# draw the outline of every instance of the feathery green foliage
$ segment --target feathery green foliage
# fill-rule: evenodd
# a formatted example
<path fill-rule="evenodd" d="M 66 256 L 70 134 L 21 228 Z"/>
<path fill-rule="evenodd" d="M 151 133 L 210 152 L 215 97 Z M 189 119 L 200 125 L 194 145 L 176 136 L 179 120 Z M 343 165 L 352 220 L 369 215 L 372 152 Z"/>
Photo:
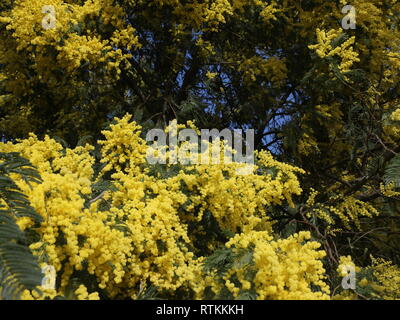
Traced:
<path fill-rule="evenodd" d="M 29 242 L 25 234 L 19 227 L 16 222 L 16 218 L 25 217 L 32 218 L 35 223 L 39 223 L 42 219 L 30 205 L 29 201 L 10 176 L 10 174 L 19 174 L 25 181 L 34 182 L 40 182 L 40 176 L 28 160 L 21 157 L 16 153 L 0 153 L 0 158 L 2 162 L 0 165 L 0 274 L 0 299 L 17 299 L 24 289 L 35 289 L 40 283 L 42 278 L 40 269 L 36 259 L 30 251 L 28 247 Z"/>

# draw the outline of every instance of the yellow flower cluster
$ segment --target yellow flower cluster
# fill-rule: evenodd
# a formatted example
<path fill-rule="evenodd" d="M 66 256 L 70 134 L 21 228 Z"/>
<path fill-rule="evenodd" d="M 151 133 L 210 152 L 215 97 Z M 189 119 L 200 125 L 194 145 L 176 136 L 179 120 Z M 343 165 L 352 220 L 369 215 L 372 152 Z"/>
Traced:
<path fill-rule="evenodd" d="M 254 267 L 256 272 L 253 280 L 248 278 L 249 265 L 234 267 L 229 271 L 226 277 L 226 287 L 231 291 L 233 295 L 237 296 L 241 290 L 248 290 L 251 288 L 255 290 L 257 294 L 257 299 L 278 299 L 276 300 L 295 299 L 329 299 L 329 288 L 325 281 L 325 271 L 321 259 L 325 256 L 325 252 L 317 249 L 320 248 L 320 244 L 314 241 L 308 241 L 311 237 L 310 232 L 302 232 L 293 235 L 286 239 L 275 240 L 266 232 L 258 231 L 255 231 L 244 234 L 238 234 L 225 245 L 234 248 L 234 252 L 248 248 L 253 248 L 253 255 Z M 241 285 L 236 286 L 233 282 L 229 280 L 234 274 Z"/>
<path fill-rule="evenodd" d="M 341 199 L 341 196 L 330 197 L 330 201 L 335 201 L 339 204 L 335 205 L 331 205 L 317 204 L 313 207 L 311 211 L 319 218 L 323 220 L 329 224 L 327 225 L 334 225 L 335 222 L 334 217 L 338 217 L 343 224 L 345 228 L 350 230 L 353 223 L 359 230 L 361 229 L 360 218 L 365 217 L 371 218 L 379 215 L 379 211 L 375 207 L 369 203 L 361 201 L 351 196 Z"/>
<path fill-rule="evenodd" d="M 260 76 L 264 77 L 269 80 L 279 84 L 283 80 L 287 77 L 287 69 L 284 60 L 273 57 L 266 59 L 259 56 L 255 56 L 244 60 L 240 63 L 239 67 L 239 71 L 242 71 L 244 76 L 244 80 L 248 82 L 252 82 L 256 81 L 256 77 Z"/>
<path fill-rule="evenodd" d="M 332 300 L 357 300 L 358 298 L 358 294 L 351 290 L 344 290 L 339 293 L 334 295 L 332 298 Z"/>
<path fill-rule="evenodd" d="M 136 0 L 135 2 L 142 5 L 147 5 L 155 7 L 162 7 L 167 6 L 171 7 L 173 13 L 183 25 L 187 25 L 205 31 L 218 31 L 221 25 L 226 23 L 227 19 L 243 12 L 244 8 L 250 5 L 254 5 L 258 7 L 260 11 L 260 16 L 266 24 L 271 20 L 277 20 L 275 14 L 283 10 L 279 8 L 278 10 L 276 1 L 266 5 L 265 1 L 255 0 L 221 0 L 189 1 L 191 2 L 176 0 L 156 0 L 151 2 L 151 4 L 144 0 Z"/>
<path fill-rule="evenodd" d="M 310 232 L 299 232 L 285 239 L 275 239 L 272 229 L 273 222 L 267 216 L 270 205 L 287 203 L 293 207 L 292 196 L 302 193 L 296 174 L 304 174 L 303 170 L 275 160 L 269 153 L 259 151 L 253 173 L 237 175 L 239 163 L 222 163 L 211 165 L 198 164 L 183 166 L 175 173 L 164 177 L 153 173 L 146 161 L 148 146 L 140 137 L 141 128 L 126 115 L 103 132 L 105 140 L 100 141 L 103 167 L 98 179 L 106 175 L 110 177 L 113 187 L 100 197 L 93 193 L 94 171 L 93 147 L 89 145 L 67 149 L 48 137 L 40 141 L 33 133 L 28 139 L 0 144 L 0 152 L 19 152 L 37 167 L 43 181 L 32 188 L 17 175 L 12 176 L 36 210 L 44 219 L 37 231 L 41 239 L 29 246 L 41 263 L 55 267 L 60 284 L 56 289 L 38 287 L 43 293 L 24 291 L 21 297 L 25 299 L 50 299 L 64 294 L 75 272 L 85 270 L 96 278 L 98 287 L 110 297 L 137 298 L 142 286 L 153 285 L 170 293 L 184 287 L 199 299 L 208 286 L 217 294 L 225 287 L 233 296 L 238 297 L 246 291 L 254 291 L 258 299 L 328 299 L 330 290 L 325 281 L 325 271 L 321 260 L 325 255 L 316 241 L 310 241 Z M 235 263 L 223 277 L 218 279 L 216 270 L 204 270 L 205 258 L 195 244 L 207 231 L 203 223 L 204 214 L 211 214 L 221 230 L 229 231 L 232 236 L 225 244 L 210 238 L 207 244 L 209 251 L 223 244 L 236 255 L 246 252 L 251 253 L 245 262 Z M 360 228 L 359 217 L 377 215 L 377 209 L 352 197 L 346 197 L 334 207 L 322 207 L 314 200 L 318 193 L 312 189 L 306 204 L 321 218 L 333 225 L 333 216 L 339 217 L 348 229 L 353 222 Z M 374 286 L 386 298 L 397 298 L 399 273 L 396 267 L 387 262 L 378 261 L 373 266 L 378 283 Z M 89 293 L 83 284 L 74 290 L 76 299 L 100 299 L 98 292 Z M 357 272 L 361 271 L 348 256 L 339 258 L 338 275 L 345 276 L 343 266 L 354 266 Z M 22 229 L 33 228 L 32 220 L 20 217 L 17 222 Z M 349 299 L 357 296 L 343 292 L 332 297 L 336 299 Z M 192 122 L 177 128 L 195 128 Z M 359 284 L 365 287 L 371 282 L 365 279 Z"/>
<path fill-rule="evenodd" d="M 306 201 L 306 205 L 307 207 L 311 207 L 314 206 L 315 202 L 315 200 L 316 196 L 320 193 L 319 192 L 312 188 L 310 188 L 310 193 L 308 199 Z"/>
<path fill-rule="evenodd" d="M 400 196 L 400 192 L 398 191 L 396 191 L 396 184 L 392 181 L 386 184 L 386 185 L 382 183 L 380 185 L 380 190 L 383 195 L 387 197 L 396 197 Z"/>
<path fill-rule="evenodd" d="M 355 36 L 351 37 L 339 46 L 339 45 L 334 48 L 332 46 L 332 42 L 339 37 L 343 32 L 333 29 L 327 32 L 324 30 L 316 29 L 317 39 L 317 44 L 313 45 L 309 45 L 309 49 L 315 50 L 319 57 L 324 59 L 324 58 L 336 56 L 340 58 L 341 62 L 338 67 L 340 71 L 344 73 L 349 71 L 354 62 L 359 62 L 358 53 L 353 51 L 353 45 L 355 41 Z"/>
<path fill-rule="evenodd" d="M 360 272 L 361 269 L 360 268 L 356 266 L 351 257 L 352 256 L 341 256 L 339 260 L 339 264 L 337 270 L 337 271 L 340 277 L 344 277 L 348 275 L 349 268 L 354 268 L 355 273 L 356 272 Z"/>
<path fill-rule="evenodd" d="M 41 291 L 40 292 L 35 290 L 30 291 L 28 290 L 24 290 L 21 295 L 21 300 L 49 300 L 53 299 L 57 296 L 57 292 L 54 290 L 44 290 L 44 289 L 40 287 L 37 289 Z"/>
<path fill-rule="evenodd" d="M 59 53 L 57 57 L 60 66 L 64 67 L 67 71 L 72 72 L 79 68 L 82 62 L 86 62 L 93 66 L 100 62 L 109 61 L 107 65 L 108 68 L 116 68 L 117 74 L 121 72 L 119 68 L 119 64 L 123 57 L 122 53 L 120 49 L 114 51 L 108 44 L 108 41 L 104 40 L 102 41 L 99 37 L 85 36 L 81 36 L 77 34 L 71 34 L 65 41 L 63 45 L 58 47 Z M 117 62 L 111 62 L 111 60 L 115 60 Z"/>
<path fill-rule="evenodd" d="M 89 294 L 86 287 L 84 285 L 80 285 L 78 289 L 74 291 L 77 296 L 78 300 L 100 300 L 99 296 L 97 292 L 92 292 L 94 293 Z"/>
<path fill-rule="evenodd" d="M 315 137 L 311 136 L 307 133 L 303 133 L 299 140 L 298 141 L 297 145 L 297 149 L 299 153 L 304 155 L 308 155 L 312 153 L 318 152 L 319 150 L 317 141 Z"/>
<path fill-rule="evenodd" d="M 104 67 L 108 73 L 113 74 L 113 79 L 117 79 L 121 68 L 119 64 L 132 56 L 130 54 L 122 53 L 120 49 L 125 48 L 139 47 L 138 38 L 135 34 L 135 30 L 131 25 L 127 25 L 123 18 L 124 12 L 122 8 L 110 0 L 76 1 L 50 0 L 18 0 L 12 10 L 6 13 L 0 20 L 12 34 L 15 43 L 9 43 L 3 50 L 3 60 L 9 63 L 13 58 L 13 51 L 14 44 L 17 51 L 26 51 L 28 61 L 32 60 L 34 69 L 38 74 L 38 78 L 47 82 L 51 81 L 53 72 L 60 67 L 70 73 L 75 72 L 81 64 L 87 63 L 92 70 L 99 67 Z M 89 23 L 94 19 L 101 19 L 103 23 L 108 25 L 110 30 L 115 29 L 109 39 L 102 39 L 100 35 L 96 34 L 95 23 Z M 49 16 L 54 17 L 54 27 L 44 28 Z M 9 79 L 13 78 L 14 74 L 6 74 Z M 52 8 L 42 12 L 44 8 Z"/>
<path fill-rule="evenodd" d="M 34 224 L 33 220 L 31 218 L 27 217 L 22 217 L 17 220 L 17 224 L 21 230 L 24 230 L 28 228 L 33 226 Z"/>
<path fill-rule="evenodd" d="M 396 121 L 400 121 L 400 108 L 398 109 L 397 109 L 392 113 L 390 117 L 391 117 L 391 120 Z"/>
<path fill-rule="evenodd" d="M 356 278 L 356 287 L 352 290 L 344 290 L 333 296 L 333 299 L 357 299 L 360 291 L 367 295 L 373 299 L 383 299 L 387 300 L 400 299 L 400 268 L 391 262 L 381 258 L 375 258 L 371 256 L 372 264 L 364 268 L 361 268 L 355 265 L 350 256 L 342 256 L 337 270 L 340 278 L 342 278 L 349 275 L 349 268 L 354 268 L 353 270 L 357 273 Z M 366 298 L 362 294 L 361 297 Z"/>
<path fill-rule="evenodd" d="M 61 145 L 48 138 L 41 142 L 33 135 L 28 139 L 16 144 L 1 145 L 3 151 L 19 151 L 39 168 L 44 183 L 31 189 L 22 181 L 17 182 L 28 196 L 33 206 L 45 219 L 38 231 L 42 236 L 41 241 L 30 246 L 40 256 L 47 257 L 47 263 L 54 266 L 58 272 L 62 271 L 59 292 L 63 292 L 74 270 L 82 270 L 85 263 L 89 272 L 97 277 L 100 288 L 106 288 L 111 297 L 119 293 L 118 287 L 133 288 L 124 294 L 134 296 L 136 283 L 144 278 L 161 288 L 174 290 L 187 280 L 194 282 L 200 271 L 200 260 L 194 260 L 193 256 L 179 239 L 188 240 L 185 227 L 180 225 L 176 205 L 183 201 L 174 192 L 177 187 L 163 183 L 156 184 L 149 177 L 143 182 L 144 175 L 135 177 L 134 171 L 130 171 L 130 175 L 125 175 L 120 171 L 115 173 L 116 183 L 119 189 L 115 194 L 112 202 L 116 205 L 108 211 L 97 211 L 97 203 L 92 203 L 88 209 L 85 205 L 84 195 L 91 194 L 90 186 L 93 176 L 93 159 L 89 153 L 92 148 L 88 146 L 69 149 L 63 155 Z M 155 190 L 159 185 L 161 193 L 153 199 L 145 199 L 149 188 Z M 108 154 L 109 148 L 105 143 L 104 153 Z M 115 140 L 115 148 L 120 141 Z M 125 207 L 120 208 L 122 200 Z M 133 152 L 141 149 L 136 147 Z M 136 159 L 132 156 L 131 163 Z M 126 141 L 131 141 L 130 137 Z"/>
<path fill-rule="evenodd" d="M 214 79 L 214 78 L 219 74 L 215 73 L 209 71 L 206 73 L 206 77 L 210 80 Z"/>
<path fill-rule="evenodd" d="M 286 201 L 293 207 L 292 195 L 300 195 L 302 191 L 296 174 L 303 174 L 304 171 L 291 165 L 282 163 L 274 160 L 271 154 L 266 152 L 258 152 L 257 157 L 258 163 L 245 175 L 236 174 L 243 169 L 247 169 L 246 165 L 225 160 L 222 155 L 225 148 L 221 147 L 221 163 L 209 165 L 209 161 L 202 162 L 197 161 L 195 165 L 189 165 L 185 167 L 174 177 L 169 180 L 173 183 L 183 182 L 191 196 L 186 200 L 187 204 L 184 218 L 190 221 L 201 221 L 205 212 L 211 212 L 221 228 L 233 232 L 237 230 L 251 230 L 257 225 L 270 226 L 267 217 L 266 205 L 281 204 Z M 257 170 L 265 170 L 268 168 L 275 168 L 277 172 L 276 177 L 270 174 L 256 175 Z M 197 151 L 188 157 L 193 160 L 204 159 L 204 155 Z M 207 147 L 210 152 L 220 143 L 216 140 Z M 179 155 L 186 145 L 181 143 L 175 152 Z M 169 149 L 165 153 L 167 159 L 175 158 Z M 186 125 L 177 125 L 177 129 L 185 129 Z M 188 123 L 187 127 L 194 129 L 193 124 Z M 166 132 L 171 132 L 171 126 L 166 128 Z M 140 164 L 143 161 L 141 157 Z"/>
<path fill-rule="evenodd" d="M 216 54 L 215 49 L 213 45 L 212 45 L 210 41 L 205 40 L 200 36 L 196 41 L 195 43 L 197 47 L 199 47 L 200 54 L 205 57 L 208 57 Z"/>
<path fill-rule="evenodd" d="M 397 144 L 397 140 L 400 136 L 400 126 L 398 122 L 400 121 L 400 108 L 395 107 L 397 108 L 392 112 L 385 116 L 384 117 L 383 127 L 385 134 L 385 140 L 386 140 L 390 143 L 392 143 Z"/>
<path fill-rule="evenodd" d="M 260 12 L 260 16 L 262 17 L 265 22 L 267 22 L 270 20 L 277 20 L 275 14 L 281 11 L 282 10 L 277 9 L 276 6 L 277 5 L 275 1 L 272 1 L 272 3 L 267 5 L 266 5 L 264 1 L 258 0 L 254 0 L 254 3 L 264 9 Z"/>
<path fill-rule="evenodd" d="M 122 171 L 133 174 L 141 172 L 141 167 L 146 161 L 146 157 L 147 147 L 144 140 L 140 138 L 140 127 L 134 122 L 130 122 L 132 116 L 128 114 L 117 122 L 117 123 L 110 126 L 110 130 L 106 130 L 102 132 L 106 139 L 98 142 L 102 147 L 102 157 L 101 162 L 106 164 L 101 174 L 110 170 L 113 169 L 118 172 Z"/>
<path fill-rule="evenodd" d="M 195 28 L 206 30 L 214 31 L 218 30 L 219 25 L 226 22 L 226 17 L 233 14 L 233 7 L 230 0 L 216 0 L 194 1 L 189 2 L 176 0 L 156 0 L 150 5 L 157 6 L 172 6 L 174 15 L 178 16 L 183 24 L 189 25 Z M 148 1 L 142 0 L 137 2 L 147 4 Z"/>
<path fill-rule="evenodd" d="M 386 300 L 396 300 L 400 299 L 400 268 L 392 263 L 381 258 L 372 258 L 372 265 L 373 273 L 378 283 L 375 287 L 379 293 L 381 297 Z"/>
<path fill-rule="evenodd" d="M 182 167 L 177 174 L 163 178 L 159 175 L 152 175 L 145 159 L 148 146 L 140 137 L 140 128 L 128 115 L 120 119 L 103 132 L 106 140 L 100 141 L 103 167 L 99 176 L 110 175 L 113 188 L 100 197 L 91 190 L 94 179 L 92 146 L 88 145 L 64 150 L 60 144 L 48 137 L 41 141 L 33 134 L 27 139 L 12 143 L 0 143 L 0 152 L 19 152 L 37 167 L 43 182 L 30 188 L 24 180 L 14 176 L 18 185 L 28 197 L 32 205 L 45 220 L 37 230 L 41 239 L 29 246 L 41 263 L 54 266 L 61 283 L 54 294 L 63 295 L 75 271 L 85 270 L 96 278 L 99 288 L 106 290 L 109 297 L 136 297 L 139 285 L 144 282 L 155 285 L 162 290 L 173 291 L 183 287 L 190 288 L 196 297 L 200 297 L 210 278 L 205 276 L 203 269 L 204 257 L 195 255 L 194 241 L 205 229 L 201 222 L 205 213 L 211 213 L 222 230 L 249 232 L 255 229 L 272 232 L 268 214 L 268 206 L 286 201 L 293 206 L 292 196 L 302 192 L 296 174 L 304 172 L 300 169 L 274 160 L 269 153 L 259 152 L 256 169 L 263 174 L 238 175 L 236 170 L 244 164 L 234 163 L 223 163 L 212 165 L 190 165 Z M 78 298 L 97 298 L 96 294 L 88 295 L 85 288 L 80 287 L 77 292 Z M 284 241 L 275 243 L 283 250 L 290 249 L 290 244 Z M 22 218 L 18 223 L 24 228 L 29 228 L 31 222 Z M 299 243 L 307 237 L 301 236 L 286 241 Z M 217 244 L 211 239 L 208 244 L 210 249 L 215 248 Z M 310 254 L 312 245 L 304 247 L 305 253 Z M 286 264 L 293 258 L 291 254 L 286 259 Z M 310 272 L 317 266 L 307 266 Z M 195 127 L 189 121 L 188 127 Z M 192 225 L 190 235 L 188 227 Z M 179 128 L 187 127 L 179 124 Z M 273 168 L 275 173 L 269 172 Z"/>
<path fill-rule="evenodd" d="M 49 289 L 45 289 L 41 287 L 36 288 L 41 291 L 39 292 L 34 290 L 30 291 L 28 290 L 24 290 L 21 295 L 21 300 L 50 300 L 55 298 L 58 294 L 56 290 Z M 74 294 L 77 300 L 100 300 L 100 298 L 98 292 L 88 293 L 86 286 L 85 286 L 81 284 L 74 292 Z"/>

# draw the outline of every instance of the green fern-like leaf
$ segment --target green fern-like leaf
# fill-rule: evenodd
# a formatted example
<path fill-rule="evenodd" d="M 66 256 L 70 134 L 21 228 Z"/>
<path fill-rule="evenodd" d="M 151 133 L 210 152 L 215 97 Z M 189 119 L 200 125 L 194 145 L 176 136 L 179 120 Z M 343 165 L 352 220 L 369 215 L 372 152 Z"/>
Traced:
<path fill-rule="evenodd" d="M 11 300 L 14 299 L 19 299 L 21 292 L 26 289 L 31 290 L 35 290 L 36 287 L 40 285 L 42 277 L 40 268 L 35 257 L 32 254 L 27 246 L 16 243 L 9 242 L 0 244 L 0 281 L 1 285 L 0 294 L 1 299 Z"/>
<path fill-rule="evenodd" d="M 29 244 L 24 233 L 16 223 L 16 219 L 20 217 L 29 217 L 36 223 L 42 222 L 42 218 L 30 205 L 28 198 L 22 192 L 15 182 L 10 176 L 11 173 L 17 174 L 28 183 L 34 182 L 38 183 L 41 181 L 38 173 L 29 161 L 23 158 L 18 153 L 0 153 L 0 199 L 4 201 L 0 206 L 0 299 L 18 299 L 24 289 L 33 290 L 40 285 L 42 277 L 40 268 L 35 257 L 28 248 Z"/>
<path fill-rule="evenodd" d="M 389 162 L 385 169 L 385 173 L 383 179 L 385 184 L 394 183 L 395 188 L 399 188 L 400 186 L 400 155 L 398 154 Z"/>

